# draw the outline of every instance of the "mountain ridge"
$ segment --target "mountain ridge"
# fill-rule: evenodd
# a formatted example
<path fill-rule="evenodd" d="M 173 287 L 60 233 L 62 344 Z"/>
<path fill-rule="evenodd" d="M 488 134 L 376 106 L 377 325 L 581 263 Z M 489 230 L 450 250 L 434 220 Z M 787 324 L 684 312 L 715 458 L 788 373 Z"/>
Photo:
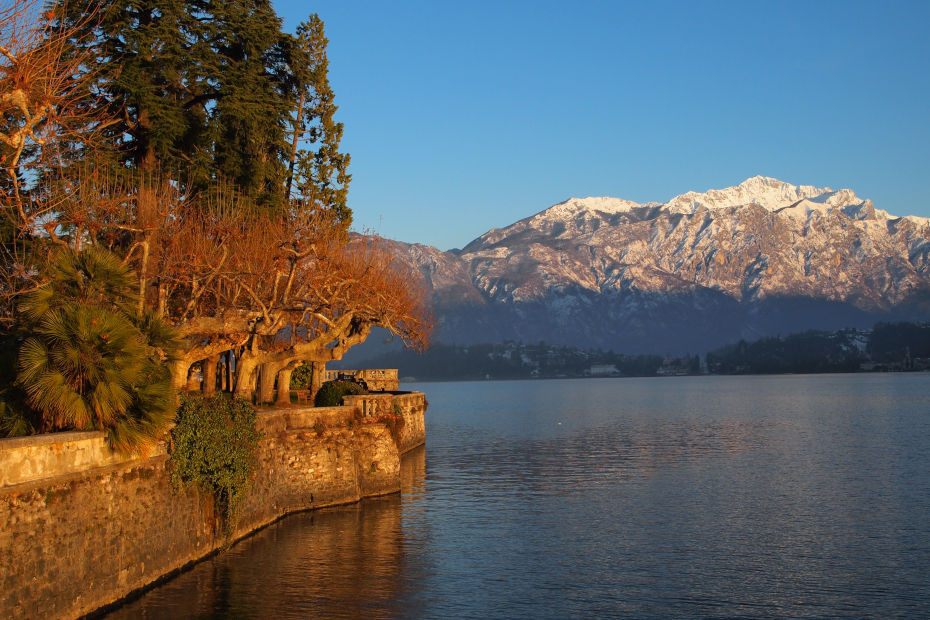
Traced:
<path fill-rule="evenodd" d="M 892 216 L 848 189 L 789 184 L 770 177 L 757 176 L 725 189 L 683 193 L 664 203 L 640 203 L 613 197 L 570 198 L 507 226 L 490 230 L 459 250 L 444 252 L 430 246 L 392 241 L 397 256 L 423 276 L 436 308 L 442 342 L 468 343 L 490 333 L 501 339 L 544 339 L 555 343 L 605 345 L 621 350 L 656 351 L 697 351 L 735 337 L 774 335 L 778 329 L 857 327 L 877 320 L 926 317 L 930 303 L 930 218 Z"/>

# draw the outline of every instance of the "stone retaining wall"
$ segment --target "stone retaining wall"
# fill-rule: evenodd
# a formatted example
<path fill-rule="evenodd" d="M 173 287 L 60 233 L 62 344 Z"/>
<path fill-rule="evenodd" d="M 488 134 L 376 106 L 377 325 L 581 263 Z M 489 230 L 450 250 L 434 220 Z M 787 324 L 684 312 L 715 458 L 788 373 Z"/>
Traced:
<path fill-rule="evenodd" d="M 0 488 L 67 474 L 83 472 L 96 467 L 124 464 L 131 460 L 141 460 L 137 458 L 127 458 L 111 450 L 105 440 L 103 432 L 65 432 L 51 434 L 5 439 L 0 440 Z M 149 456 L 155 456 L 165 453 L 164 445 L 159 445 Z"/>
<path fill-rule="evenodd" d="M 425 428 L 424 423 L 427 404 L 423 394 L 418 392 L 408 393 L 372 393 L 361 395 L 344 396 L 344 403 L 357 409 L 366 420 L 374 420 L 383 419 L 389 422 L 395 433 L 395 438 L 401 451 L 405 451 L 423 443 L 425 436 Z"/>
<path fill-rule="evenodd" d="M 75 617 L 95 611 L 219 549 L 227 542 L 210 497 L 192 489 L 173 490 L 166 469 L 168 458 L 163 445 L 145 458 L 122 458 L 105 447 L 102 433 L 64 433 L 0 441 L 0 618 Z M 311 409 L 286 409 L 258 413 L 258 423 L 264 434 L 259 447 L 259 465 L 232 539 L 236 540 L 290 512 L 356 501 L 366 497 L 400 490 L 400 455 L 426 439 L 415 430 L 422 427 L 425 399 L 420 392 L 393 396 L 411 419 L 409 429 L 396 438 L 384 423 L 360 423 L 360 412 L 353 406 Z"/>

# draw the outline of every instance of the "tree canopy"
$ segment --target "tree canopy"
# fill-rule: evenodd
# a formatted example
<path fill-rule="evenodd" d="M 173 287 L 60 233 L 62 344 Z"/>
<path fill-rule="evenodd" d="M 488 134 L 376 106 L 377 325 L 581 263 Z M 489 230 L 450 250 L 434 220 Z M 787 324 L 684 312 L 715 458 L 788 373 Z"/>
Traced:
<path fill-rule="evenodd" d="M 201 192 L 217 182 L 229 183 L 256 205 L 280 209 L 294 193 L 304 205 L 334 209 L 347 228 L 352 218 L 346 202 L 348 155 L 338 152 L 343 126 L 332 119 L 337 107 L 328 80 L 327 42 L 322 21 L 314 14 L 292 34 L 281 31 L 281 22 L 268 0 L 148 0 L 138 1 L 102 0 L 97 6 L 98 19 L 88 20 L 84 4 L 58 0 L 53 5 L 56 29 L 68 33 L 75 53 L 85 59 L 86 88 L 98 96 L 111 123 L 104 131 L 114 159 L 141 173 L 166 175 L 189 192 Z"/>
<path fill-rule="evenodd" d="M 0 294 L 4 333 L 29 331 L 17 304 L 27 295 L 39 300 L 53 289 L 62 258 L 84 264 L 93 256 L 112 256 L 130 278 L 106 304 L 117 304 L 126 348 L 145 350 L 139 335 L 160 321 L 172 327 L 167 339 L 181 338 L 176 354 L 161 356 L 175 389 L 184 386 L 195 363 L 203 366 L 204 392 L 210 392 L 219 354 L 236 359 L 228 388 L 247 396 L 261 376 L 259 400 L 268 400 L 278 373 L 279 397 L 286 392 L 290 370 L 301 362 L 336 360 L 350 347 L 364 340 L 373 326 L 384 327 L 412 347 L 425 347 L 432 323 L 418 277 L 396 261 L 378 238 L 348 234 L 348 155 L 339 151 L 342 129 L 327 75 L 326 40 L 322 21 L 313 15 L 292 35 L 281 31 L 281 23 L 267 0 L 102 1 L 91 9 L 61 0 L 40 11 L 38 0 L 19 0 L 0 16 L 0 194 L 2 244 Z M 59 361 L 39 350 L 42 334 L 35 330 L 26 385 Z M 79 295 L 68 295 L 72 306 L 61 306 L 77 319 L 93 320 Z M 84 418 L 102 420 L 122 416 L 120 405 Z M 92 393 L 79 385 L 78 396 Z"/>

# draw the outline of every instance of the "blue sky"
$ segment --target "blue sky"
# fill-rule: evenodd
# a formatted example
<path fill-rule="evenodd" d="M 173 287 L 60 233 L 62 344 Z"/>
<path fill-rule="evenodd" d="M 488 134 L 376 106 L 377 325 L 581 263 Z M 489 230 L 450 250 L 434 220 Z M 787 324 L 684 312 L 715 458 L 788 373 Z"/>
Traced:
<path fill-rule="evenodd" d="M 531 2 L 380 2 L 272 0 L 290 31 L 312 11 L 324 19 L 329 43 L 330 79 L 345 129 L 343 147 L 352 157 L 349 199 L 357 226 L 402 241 L 426 243 L 445 249 L 460 247 L 491 228 L 504 226 L 572 196 L 614 196 L 642 202 L 666 200 L 685 191 L 727 187 L 759 173 L 796 184 L 850 188 L 894 214 L 930 215 L 926 186 L 930 176 L 930 2 Z"/>

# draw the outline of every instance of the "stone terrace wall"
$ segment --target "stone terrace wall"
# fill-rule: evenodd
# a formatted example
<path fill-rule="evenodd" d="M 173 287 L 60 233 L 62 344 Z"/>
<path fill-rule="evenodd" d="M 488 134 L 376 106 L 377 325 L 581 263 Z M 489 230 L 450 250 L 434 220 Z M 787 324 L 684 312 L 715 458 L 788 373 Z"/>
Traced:
<path fill-rule="evenodd" d="M 75 617 L 95 611 L 222 547 L 226 541 L 209 497 L 193 489 L 174 490 L 169 483 L 166 452 L 163 445 L 146 458 L 123 458 L 106 449 L 102 433 L 66 433 L 0 441 L 0 618 Z M 400 490 L 400 454 L 406 450 L 383 423 L 358 424 L 359 413 L 352 406 L 278 410 L 258 414 L 264 435 L 259 448 L 259 468 L 232 539 L 238 539 L 290 512 L 356 501 L 362 498 Z M 398 395 L 404 409 L 425 411 L 423 394 Z M 417 442 L 411 434 L 402 444 Z"/>
<path fill-rule="evenodd" d="M 105 440 L 102 432 L 68 432 L 0 440 L 0 488 L 51 477 L 85 471 L 92 468 L 126 463 L 130 460 L 111 450 Z M 165 453 L 164 446 L 160 445 L 149 456 L 155 456 Z"/>

